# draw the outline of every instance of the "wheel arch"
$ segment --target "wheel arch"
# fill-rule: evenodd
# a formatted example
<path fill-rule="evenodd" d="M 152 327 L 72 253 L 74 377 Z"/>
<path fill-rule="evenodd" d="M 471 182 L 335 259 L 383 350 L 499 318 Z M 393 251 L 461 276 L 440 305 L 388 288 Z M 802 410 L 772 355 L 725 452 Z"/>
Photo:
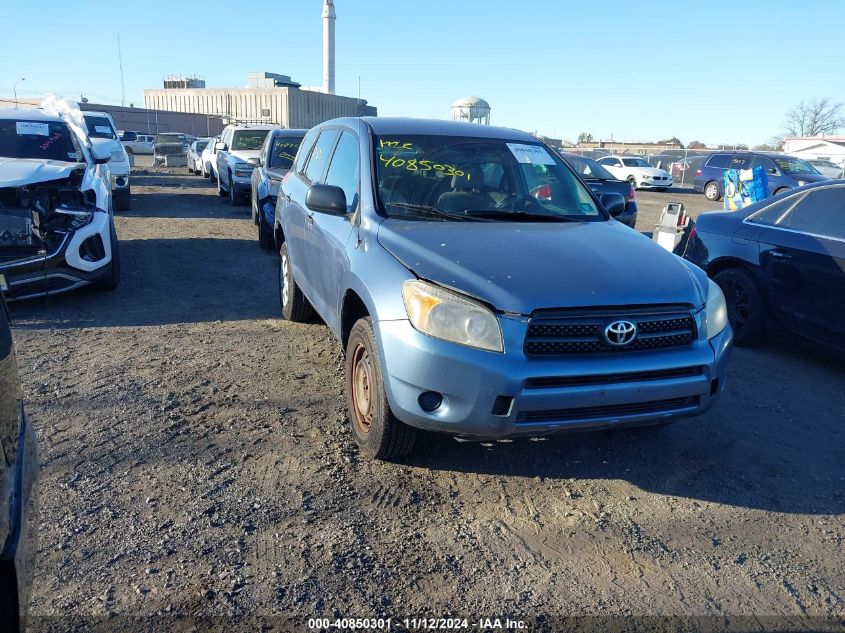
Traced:
<path fill-rule="evenodd" d="M 341 328 L 340 337 L 342 346 L 345 351 L 352 328 L 359 319 L 372 315 L 366 304 L 356 291 L 350 288 L 344 295 L 341 310 Z"/>

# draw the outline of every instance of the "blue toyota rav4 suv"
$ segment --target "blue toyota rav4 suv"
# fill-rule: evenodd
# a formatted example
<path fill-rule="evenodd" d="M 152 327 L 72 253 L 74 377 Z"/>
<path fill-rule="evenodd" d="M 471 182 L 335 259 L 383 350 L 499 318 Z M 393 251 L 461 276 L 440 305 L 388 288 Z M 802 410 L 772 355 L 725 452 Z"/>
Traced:
<path fill-rule="evenodd" d="M 740 151 L 736 152 L 714 152 L 698 169 L 694 178 L 693 185 L 696 192 L 703 193 L 708 200 L 719 201 L 724 195 L 724 171 L 730 169 L 750 169 L 762 164 L 767 174 L 769 195 L 774 195 L 813 182 L 829 180 L 829 178 L 821 174 L 811 165 L 802 159 L 782 154 Z"/>
<path fill-rule="evenodd" d="M 700 270 L 611 218 L 625 206 L 620 194 L 596 195 L 561 158 L 532 136 L 513 130 L 464 123 L 386 118 L 358 118 L 327 121 L 308 132 L 280 189 L 274 225 L 280 256 L 280 298 L 283 317 L 301 322 L 315 310 L 342 343 L 346 353 L 345 386 L 353 436 L 366 455 L 392 458 L 410 452 L 418 428 L 473 438 L 497 438 L 571 430 L 659 424 L 704 412 L 722 390 L 732 338 L 722 291 Z"/>

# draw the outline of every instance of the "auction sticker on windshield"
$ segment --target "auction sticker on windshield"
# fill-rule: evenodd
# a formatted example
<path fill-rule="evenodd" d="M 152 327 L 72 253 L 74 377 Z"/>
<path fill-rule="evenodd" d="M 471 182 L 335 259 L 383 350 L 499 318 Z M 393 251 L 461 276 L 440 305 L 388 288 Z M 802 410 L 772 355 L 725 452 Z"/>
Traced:
<path fill-rule="evenodd" d="M 105 134 L 109 134 L 111 133 L 111 129 L 109 126 L 105 126 L 95 125 L 94 127 L 96 132 L 98 133 Z"/>
<path fill-rule="evenodd" d="M 508 147 L 518 162 L 522 163 L 538 165 L 555 165 L 555 161 L 543 147 L 534 145 L 515 143 L 507 143 Z"/>
<path fill-rule="evenodd" d="M 49 125 L 45 123 L 28 122 L 24 121 L 18 121 L 16 124 L 16 131 L 17 135 L 32 135 L 49 136 Z"/>

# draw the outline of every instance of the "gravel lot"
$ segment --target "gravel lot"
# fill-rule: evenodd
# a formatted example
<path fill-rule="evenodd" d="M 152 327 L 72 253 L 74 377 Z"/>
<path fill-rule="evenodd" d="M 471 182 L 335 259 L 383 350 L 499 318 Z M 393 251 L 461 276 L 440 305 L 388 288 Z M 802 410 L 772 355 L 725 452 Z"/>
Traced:
<path fill-rule="evenodd" d="M 845 617 L 845 364 L 810 349 L 778 341 L 758 350 L 736 349 L 724 397 L 708 415 L 657 430 L 568 435 L 542 440 L 471 444 L 428 436 L 413 457 L 395 465 L 360 459 L 345 421 L 341 349 L 321 323 L 295 324 L 279 320 L 276 256 L 259 250 L 248 206 L 230 207 L 207 182 L 178 170 L 137 168 L 131 210 L 116 217 L 123 258 L 123 281 L 114 293 L 87 291 L 12 306 L 27 407 L 39 436 L 41 455 L 41 542 L 32 609 L 35 630 L 68 630 L 73 624 L 142 630 L 126 618 L 142 616 L 153 631 L 210 617 L 198 629 L 266 631 L 307 630 L 308 617 L 523 617 L 534 630 L 559 630 L 562 616 L 624 615 L 714 616 L 704 622 L 755 631 L 776 628 L 766 617 L 733 621 L 735 615 L 801 618 L 794 626 L 838 631 Z M 638 192 L 640 230 L 650 231 L 665 201 L 682 200 L 693 214 L 712 206 L 699 194 Z M 611 620 L 595 619 L 596 630 L 611 630 Z"/>

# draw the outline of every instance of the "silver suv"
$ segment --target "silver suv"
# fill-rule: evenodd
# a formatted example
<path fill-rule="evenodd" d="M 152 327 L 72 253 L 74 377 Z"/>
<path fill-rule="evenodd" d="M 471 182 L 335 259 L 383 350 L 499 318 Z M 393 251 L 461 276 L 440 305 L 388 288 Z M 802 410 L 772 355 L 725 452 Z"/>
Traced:
<path fill-rule="evenodd" d="M 223 130 L 220 140 L 216 145 L 216 157 L 218 192 L 220 196 L 228 196 L 232 205 L 238 204 L 242 199 L 247 201 L 251 192 L 251 178 L 253 167 L 248 161 L 259 156 L 260 150 L 269 131 L 281 127 L 268 125 L 229 125 Z"/>

